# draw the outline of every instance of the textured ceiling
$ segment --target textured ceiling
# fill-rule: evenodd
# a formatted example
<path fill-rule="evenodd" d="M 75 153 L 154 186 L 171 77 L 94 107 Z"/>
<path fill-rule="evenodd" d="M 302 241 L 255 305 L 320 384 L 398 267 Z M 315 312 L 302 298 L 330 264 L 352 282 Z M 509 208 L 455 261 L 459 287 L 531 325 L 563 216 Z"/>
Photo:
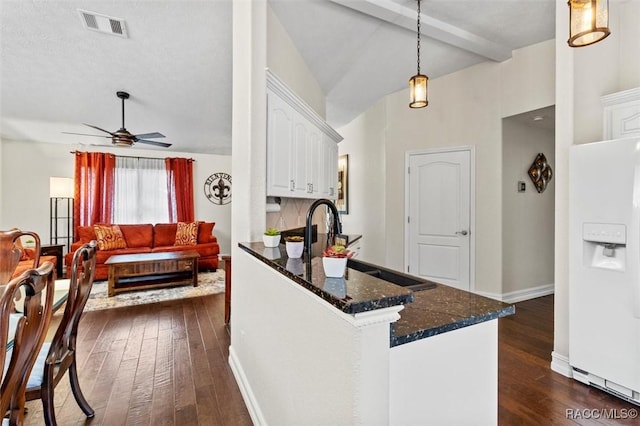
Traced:
<path fill-rule="evenodd" d="M 231 153 L 231 0 L 181 1 L 38 1 L 2 0 L 0 14 L 1 47 L 0 136 L 15 140 L 67 143 L 109 143 L 109 139 L 67 135 L 60 132 L 101 134 L 80 123 L 89 123 L 114 132 L 121 127 L 120 101 L 115 94 L 120 89 L 132 94 L 126 105 L 126 128 L 133 133 L 162 132 L 173 146 L 168 151 L 219 153 Z M 268 0 L 322 87 L 327 99 L 327 119 L 334 127 L 346 124 L 382 97 L 406 87 L 408 78 L 416 72 L 415 31 L 415 0 Z M 554 34 L 554 0 L 422 0 L 423 18 L 426 22 L 422 43 L 422 70 L 433 78 L 488 60 L 482 47 L 496 48 L 505 52 L 552 38 Z M 129 35 L 127 39 L 84 30 L 77 8 L 124 19 Z M 439 25 L 461 40 L 460 45 L 440 36 L 436 30 Z"/>

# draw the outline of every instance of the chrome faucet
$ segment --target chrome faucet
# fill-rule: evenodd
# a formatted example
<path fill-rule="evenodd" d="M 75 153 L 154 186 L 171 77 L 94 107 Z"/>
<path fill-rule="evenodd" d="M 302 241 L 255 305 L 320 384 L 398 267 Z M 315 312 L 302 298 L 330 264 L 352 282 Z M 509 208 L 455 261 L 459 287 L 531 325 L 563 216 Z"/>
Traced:
<path fill-rule="evenodd" d="M 305 245 L 307 254 L 311 260 L 312 240 L 312 220 L 313 214 L 316 208 L 321 205 L 326 205 L 333 215 L 333 222 L 334 234 L 337 235 L 342 233 L 342 226 L 339 217 L 338 211 L 334 203 L 327 199 L 318 199 L 312 203 L 308 210 L 305 229 Z"/>

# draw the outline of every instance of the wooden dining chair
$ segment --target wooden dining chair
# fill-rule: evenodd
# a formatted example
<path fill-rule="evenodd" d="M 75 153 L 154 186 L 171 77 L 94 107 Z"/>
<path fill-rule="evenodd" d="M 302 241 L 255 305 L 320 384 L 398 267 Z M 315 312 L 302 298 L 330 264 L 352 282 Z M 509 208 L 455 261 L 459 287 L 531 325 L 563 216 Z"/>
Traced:
<path fill-rule="evenodd" d="M 5 356 L 0 356 L 0 371 L 4 372 L 0 389 L 0 413 L 7 418 L 10 425 L 22 424 L 24 418 L 25 392 L 28 378 L 34 366 L 39 351 L 43 344 L 52 315 L 53 297 L 54 265 L 50 262 L 46 262 L 37 269 L 31 269 L 10 281 L 0 291 L 4 292 L 0 298 L 0 348 L 5 348 Z M 23 311 L 17 314 L 14 309 L 14 298 L 24 298 Z"/>
<path fill-rule="evenodd" d="M 42 400 L 44 418 L 46 426 L 57 425 L 54 407 L 54 389 L 68 370 L 72 392 L 79 406 L 88 418 L 94 417 L 94 411 L 86 400 L 80 388 L 76 360 L 76 340 L 79 322 L 93 285 L 95 271 L 97 247 L 97 242 L 94 240 L 80 247 L 74 254 L 70 274 L 68 296 L 62 319 L 51 342 L 43 345 L 38 355 L 36 364 L 27 385 L 26 396 L 27 401 L 38 399 Z"/>
<path fill-rule="evenodd" d="M 17 229 L 13 229 L 9 231 L 0 231 L 0 285 L 6 284 L 11 278 L 23 254 L 23 250 L 20 237 L 25 236 L 31 237 L 36 243 L 33 267 L 35 268 L 39 265 L 40 251 L 40 238 L 35 232 L 23 231 Z"/>

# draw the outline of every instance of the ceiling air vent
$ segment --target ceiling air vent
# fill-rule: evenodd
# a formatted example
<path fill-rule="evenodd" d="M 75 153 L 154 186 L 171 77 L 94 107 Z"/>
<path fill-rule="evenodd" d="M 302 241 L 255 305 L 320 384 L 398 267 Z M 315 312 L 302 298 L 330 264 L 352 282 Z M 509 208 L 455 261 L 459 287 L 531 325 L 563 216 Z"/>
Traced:
<path fill-rule="evenodd" d="M 111 17 L 93 12 L 78 9 L 84 28 L 90 30 L 122 37 L 127 38 L 126 28 L 124 20 L 119 18 Z"/>

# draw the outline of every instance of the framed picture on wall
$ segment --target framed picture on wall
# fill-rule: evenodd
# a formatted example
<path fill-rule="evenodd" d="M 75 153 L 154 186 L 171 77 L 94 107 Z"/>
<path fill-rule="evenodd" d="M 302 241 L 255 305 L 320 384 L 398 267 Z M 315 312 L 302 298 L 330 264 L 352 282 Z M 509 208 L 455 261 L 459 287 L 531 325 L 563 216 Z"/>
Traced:
<path fill-rule="evenodd" d="M 343 155 L 339 157 L 338 166 L 338 196 L 336 202 L 336 206 L 339 212 L 343 214 L 349 214 L 348 203 L 348 155 Z"/>

